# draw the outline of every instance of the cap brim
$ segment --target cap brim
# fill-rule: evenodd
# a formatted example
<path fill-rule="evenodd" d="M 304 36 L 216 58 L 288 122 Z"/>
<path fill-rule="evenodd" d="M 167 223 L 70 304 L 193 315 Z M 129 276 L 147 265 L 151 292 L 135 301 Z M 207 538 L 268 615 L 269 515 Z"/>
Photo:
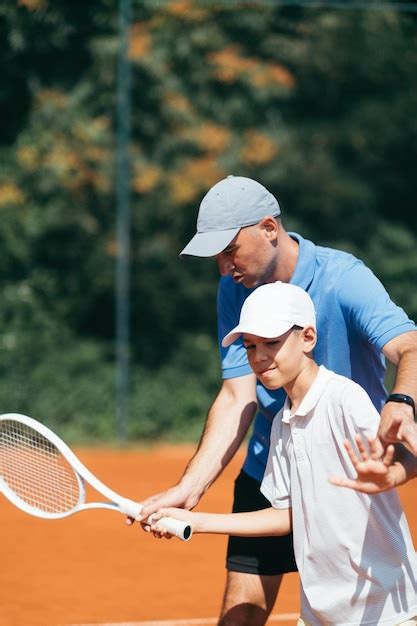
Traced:
<path fill-rule="evenodd" d="M 272 338 L 279 337 L 286 333 L 293 326 L 293 322 L 287 322 L 281 321 L 281 322 L 269 325 L 263 325 L 254 323 L 250 324 L 244 323 L 237 326 L 224 337 L 221 343 L 223 347 L 228 347 L 238 339 L 243 334 L 248 334 L 264 338 Z"/>
<path fill-rule="evenodd" d="M 234 238 L 240 230 L 240 227 L 231 229 L 214 231 L 209 231 L 202 233 L 197 233 L 180 253 L 180 257 L 192 256 L 203 257 L 210 257 L 221 253 Z"/>

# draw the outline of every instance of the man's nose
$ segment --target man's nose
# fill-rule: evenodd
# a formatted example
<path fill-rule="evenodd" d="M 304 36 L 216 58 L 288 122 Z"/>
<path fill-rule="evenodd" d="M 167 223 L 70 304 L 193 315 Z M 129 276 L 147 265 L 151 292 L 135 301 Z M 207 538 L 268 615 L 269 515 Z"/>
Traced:
<path fill-rule="evenodd" d="M 234 266 L 231 260 L 227 258 L 222 254 L 218 254 L 216 258 L 221 276 L 225 276 L 229 274 L 233 268 Z"/>

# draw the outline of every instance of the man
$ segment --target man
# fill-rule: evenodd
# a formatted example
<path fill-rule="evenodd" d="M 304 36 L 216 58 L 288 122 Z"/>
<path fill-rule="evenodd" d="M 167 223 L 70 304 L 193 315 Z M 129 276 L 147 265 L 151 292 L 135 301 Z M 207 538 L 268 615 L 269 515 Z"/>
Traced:
<path fill-rule="evenodd" d="M 417 454 L 417 434 L 413 421 L 414 415 L 413 398 L 417 398 L 417 334 L 415 325 L 398 306 L 392 303 L 382 285 L 364 264 L 350 254 L 317 246 L 294 233 L 287 233 L 282 224 L 280 207 L 275 197 L 264 187 L 253 179 L 229 176 L 212 187 L 201 202 L 197 224 L 197 232 L 180 256 L 216 257 L 221 276 L 218 294 L 219 341 L 237 325 L 242 304 L 252 290 L 262 284 L 278 281 L 289 282 L 304 288 L 310 295 L 316 307 L 319 340 L 313 354 L 317 362 L 357 382 L 365 388 L 382 417 L 380 434 L 388 441 L 393 433 Z M 242 341 L 238 341 L 227 348 L 221 348 L 223 384 L 210 409 L 198 448 L 177 485 L 146 500 L 140 520 L 144 520 L 159 508 L 172 507 L 193 508 L 238 450 L 255 415 L 254 427 L 243 469 L 236 482 L 234 512 L 268 508 L 269 503 L 259 491 L 268 455 L 269 437 L 272 419 L 283 405 L 285 397 L 283 390 L 270 391 L 257 381 L 250 367 Z M 227 560 L 228 575 L 219 626 L 263 626 L 274 606 L 283 573 L 296 570 L 291 535 L 259 539 L 230 537 Z M 392 398 L 385 405 L 386 395 L 383 383 L 385 368 L 384 355 L 398 367 Z"/>

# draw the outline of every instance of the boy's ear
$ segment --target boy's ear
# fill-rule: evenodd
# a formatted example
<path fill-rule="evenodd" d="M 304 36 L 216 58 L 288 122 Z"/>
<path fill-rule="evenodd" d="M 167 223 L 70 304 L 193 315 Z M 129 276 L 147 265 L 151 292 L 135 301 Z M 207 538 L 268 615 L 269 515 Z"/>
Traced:
<path fill-rule="evenodd" d="M 316 329 L 312 326 L 305 326 L 302 331 L 305 350 L 307 352 L 311 352 L 314 348 L 317 342 L 317 334 Z"/>

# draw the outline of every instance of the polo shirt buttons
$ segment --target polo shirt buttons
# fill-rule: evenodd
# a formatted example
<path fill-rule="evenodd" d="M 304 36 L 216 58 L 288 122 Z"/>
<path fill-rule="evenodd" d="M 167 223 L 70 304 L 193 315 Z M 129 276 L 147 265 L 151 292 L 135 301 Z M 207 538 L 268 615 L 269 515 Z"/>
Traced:
<path fill-rule="evenodd" d="M 304 458 L 304 452 L 300 444 L 301 444 L 300 439 L 298 436 L 300 432 L 295 426 L 292 430 L 292 433 L 294 441 L 294 450 L 297 460 L 303 460 Z"/>

